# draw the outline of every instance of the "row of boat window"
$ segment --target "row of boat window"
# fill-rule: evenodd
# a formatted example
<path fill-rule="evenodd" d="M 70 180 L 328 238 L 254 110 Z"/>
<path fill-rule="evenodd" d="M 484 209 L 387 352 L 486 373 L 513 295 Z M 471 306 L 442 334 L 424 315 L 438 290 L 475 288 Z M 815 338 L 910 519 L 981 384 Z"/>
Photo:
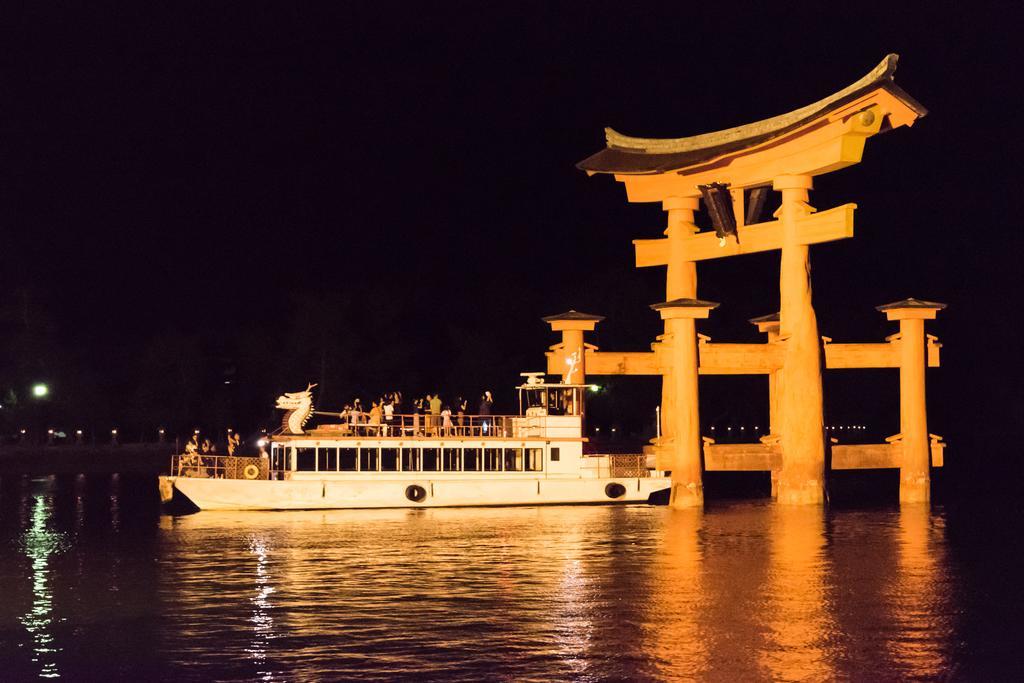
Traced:
<path fill-rule="evenodd" d="M 405 471 L 439 471 L 532 472 L 543 471 L 543 448 L 354 448 L 298 447 L 293 449 L 276 449 L 273 455 L 274 461 L 271 465 L 276 469 L 292 469 L 296 471 L 363 472 L 382 471 L 386 472 Z M 551 448 L 551 461 L 559 461 L 559 448 Z M 294 453 L 294 466 L 284 459 Z"/>

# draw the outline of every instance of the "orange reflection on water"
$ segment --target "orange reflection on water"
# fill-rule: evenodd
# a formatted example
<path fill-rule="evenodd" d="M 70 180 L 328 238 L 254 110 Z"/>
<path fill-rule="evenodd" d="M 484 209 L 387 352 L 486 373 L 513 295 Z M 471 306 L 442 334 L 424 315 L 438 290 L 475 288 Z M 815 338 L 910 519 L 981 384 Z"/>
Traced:
<path fill-rule="evenodd" d="M 826 596 L 827 567 L 824 528 L 824 509 L 816 506 L 795 506 L 775 505 L 770 513 L 771 558 L 765 594 L 770 597 L 763 606 L 768 627 L 765 646 L 759 657 L 768 677 L 774 680 L 826 680 L 834 678 L 835 653 L 831 652 L 830 637 L 836 629 Z"/>
<path fill-rule="evenodd" d="M 703 511 L 690 509 L 667 510 L 664 518 L 665 528 L 657 555 L 652 561 L 654 574 L 653 589 L 657 597 L 648 603 L 658 611 L 648 619 L 645 641 L 659 671 L 659 676 L 668 679 L 689 679 L 701 677 L 707 671 L 710 654 L 707 640 L 702 632 L 701 618 L 707 607 L 703 573 L 704 551 L 700 538 L 704 517 Z"/>
<path fill-rule="evenodd" d="M 895 628 L 887 645 L 894 665 L 902 671 L 917 677 L 932 678 L 948 672 L 948 654 L 943 640 L 935 639 L 935 634 L 950 632 L 948 595 L 938 586 L 945 564 L 944 524 L 942 518 L 933 516 L 927 503 L 902 505 L 898 517 L 898 532 L 896 536 L 896 570 L 892 576 L 887 603 L 890 607 L 891 618 Z"/>

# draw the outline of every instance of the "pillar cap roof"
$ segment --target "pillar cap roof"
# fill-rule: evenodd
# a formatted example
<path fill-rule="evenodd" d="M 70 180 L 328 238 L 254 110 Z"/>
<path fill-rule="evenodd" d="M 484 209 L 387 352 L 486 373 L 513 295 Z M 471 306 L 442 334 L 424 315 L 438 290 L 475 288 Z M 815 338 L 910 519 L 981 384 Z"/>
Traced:
<path fill-rule="evenodd" d="M 770 314 L 762 316 L 749 319 L 748 322 L 752 324 L 757 325 L 767 323 L 780 322 L 780 312 L 775 312 Z"/>
<path fill-rule="evenodd" d="M 573 309 L 563 313 L 547 316 L 542 318 L 543 322 L 572 321 L 591 321 L 598 322 L 603 321 L 606 317 L 580 312 Z"/>
<path fill-rule="evenodd" d="M 943 303 L 932 302 L 913 298 L 908 298 L 903 300 L 882 305 L 875 307 L 877 311 L 884 312 L 903 309 L 921 309 L 942 310 L 948 306 Z"/>
<path fill-rule="evenodd" d="M 716 308 L 721 304 L 714 302 L 690 298 L 678 298 L 673 300 L 650 305 L 650 309 L 657 310 L 676 308 L 705 308 L 712 309 Z"/>

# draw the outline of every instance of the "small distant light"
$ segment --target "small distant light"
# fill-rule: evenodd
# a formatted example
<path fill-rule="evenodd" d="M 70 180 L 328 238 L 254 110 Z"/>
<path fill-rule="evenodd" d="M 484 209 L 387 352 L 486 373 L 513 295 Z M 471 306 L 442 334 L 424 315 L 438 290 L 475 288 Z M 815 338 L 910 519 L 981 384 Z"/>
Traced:
<path fill-rule="evenodd" d="M 39 398 L 47 396 L 49 392 L 48 386 L 43 383 L 38 383 L 32 386 L 32 390 L 33 396 Z"/>
<path fill-rule="evenodd" d="M 20 434 L 25 435 L 27 430 L 23 428 L 21 429 L 20 430 Z"/>
<path fill-rule="evenodd" d="M 165 433 L 165 429 L 163 428 L 161 428 L 158 430 L 159 434 L 163 434 Z"/>
<path fill-rule="evenodd" d="M 596 393 L 600 391 L 602 386 L 598 385 L 590 385 L 589 390 L 592 392 Z"/>
<path fill-rule="evenodd" d="M 600 432 L 600 427 L 595 427 L 595 431 L 598 432 Z"/>
<path fill-rule="evenodd" d="M 732 427 L 730 425 L 728 428 L 727 426 L 727 431 L 732 431 Z"/>
<path fill-rule="evenodd" d="M 231 381 L 229 380 L 224 380 L 224 384 L 226 385 L 230 385 L 231 383 Z"/>
<path fill-rule="evenodd" d="M 260 448 L 266 447 L 267 443 L 266 439 L 262 439 L 262 438 L 257 441 L 257 446 Z"/>
<path fill-rule="evenodd" d="M 741 431 L 745 431 L 745 426 L 741 426 L 740 429 Z"/>
<path fill-rule="evenodd" d="M 617 431 L 615 427 L 611 428 L 612 433 Z"/>
<path fill-rule="evenodd" d="M 715 431 L 715 426 L 711 426 L 711 431 Z"/>
<path fill-rule="evenodd" d="M 754 428 L 755 431 L 759 430 L 759 426 L 755 425 Z"/>
<path fill-rule="evenodd" d="M 54 431 L 52 428 L 47 430 L 47 433 L 51 435 L 55 432 Z"/>
<path fill-rule="evenodd" d="M 200 434 L 200 430 L 199 429 L 195 429 L 193 433 L 197 435 Z"/>
<path fill-rule="evenodd" d="M 112 429 L 111 432 L 112 435 L 117 435 L 118 431 L 117 429 Z"/>
<path fill-rule="evenodd" d="M 77 429 L 75 434 L 81 436 L 83 433 L 84 432 L 80 429 Z"/>

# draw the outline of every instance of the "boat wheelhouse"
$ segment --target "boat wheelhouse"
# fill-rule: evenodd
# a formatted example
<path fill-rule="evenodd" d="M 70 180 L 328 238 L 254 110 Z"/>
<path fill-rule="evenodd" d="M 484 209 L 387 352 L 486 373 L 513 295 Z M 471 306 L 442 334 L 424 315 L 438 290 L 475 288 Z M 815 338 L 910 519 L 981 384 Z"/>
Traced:
<path fill-rule="evenodd" d="M 587 384 L 546 384 L 539 373 L 526 373 L 526 382 L 519 386 L 519 415 L 396 415 L 390 423 L 372 424 L 335 413 L 315 413 L 335 417 L 307 430 L 302 425 L 313 412 L 310 390 L 284 395 L 277 404 L 288 409 L 281 433 L 271 437 L 261 457 L 174 455 L 170 476 L 160 478 L 163 499 L 169 500 L 175 491 L 201 509 L 306 509 L 622 503 L 648 503 L 651 495 L 670 486 L 665 473 L 654 470 L 643 454 L 584 454 L 584 409 Z"/>

